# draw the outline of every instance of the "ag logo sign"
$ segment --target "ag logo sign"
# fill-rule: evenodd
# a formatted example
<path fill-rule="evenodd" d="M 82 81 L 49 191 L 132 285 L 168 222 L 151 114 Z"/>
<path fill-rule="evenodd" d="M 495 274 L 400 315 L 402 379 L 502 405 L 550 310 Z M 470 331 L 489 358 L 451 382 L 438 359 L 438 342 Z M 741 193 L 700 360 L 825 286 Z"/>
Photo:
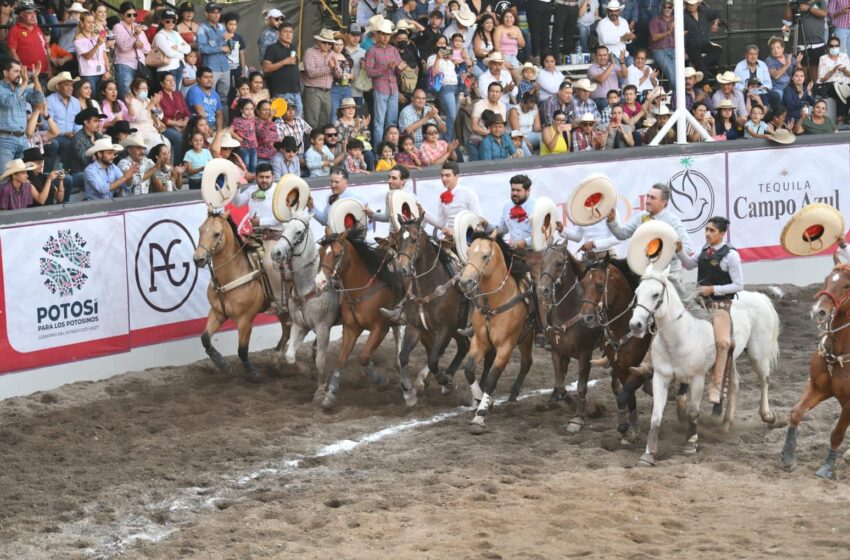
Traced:
<path fill-rule="evenodd" d="M 692 169 L 693 161 L 689 156 L 679 160 L 684 169 L 671 177 L 668 184 L 670 188 L 670 202 L 681 217 L 681 221 L 689 233 L 701 231 L 715 211 L 715 197 L 712 185 L 705 175 Z"/>
<path fill-rule="evenodd" d="M 163 219 L 152 224 L 141 237 L 135 254 L 135 276 L 137 289 L 145 303 L 154 310 L 165 313 L 178 309 L 190 296 L 197 281 L 198 271 L 192 261 L 195 245 L 192 236 L 184 226 L 175 220 Z"/>

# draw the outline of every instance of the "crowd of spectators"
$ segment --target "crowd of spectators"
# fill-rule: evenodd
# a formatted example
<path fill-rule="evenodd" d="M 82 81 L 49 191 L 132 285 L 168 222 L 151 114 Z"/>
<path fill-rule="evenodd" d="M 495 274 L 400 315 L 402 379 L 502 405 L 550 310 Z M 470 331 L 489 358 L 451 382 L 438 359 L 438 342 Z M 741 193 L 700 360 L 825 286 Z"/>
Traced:
<path fill-rule="evenodd" d="M 381 0 L 350 0 L 352 23 L 345 29 L 324 29 L 298 43 L 293 25 L 277 8 L 264 11 L 265 25 L 257 37 L 240 35 L 238 15 L 215 3 L 168 5 L 156 0 L 148 11 L 124 1 L 115 12 L 97 0 L 45 6 L 29 0 L 0 0 L 0 152 L 0 209 L 198 188 L 205 163 L 216 156 L 232 160 L 250 182 L 259 163 L 270 163 L 276 178 L 288 172 L 321 177 L 338 165 L 351 174 L 389 170 L 397 165 L 414 170 L 453 161 L 491 160 L 645 146 L 665 127 L 674 108 L 673 0 Z M 685 0 L 686 108 L 695 118 L 686 130 L 689 141 L 741 139 L 834 132 L 848 120 L 850 65 L 845 46 L 850 34 L 850 0 L 816 0 L 788 4 L 781 32 L 801 31 L 798 52 L 792 52 L 787 38 L 775 36 L 764 47 L 749 45 L 734 68 L 718 67 L 722 49 L 710 40 L 721 24 L 719 12 L 697 0 Z M 576 64 L 587 59 L 586 77 L 569 78 L 557 67 L 567 59 Z M 246 41 L 257 42 L 258 58 L 246 57 Z M 675 125 L 661 140 L 662 145 L 676 142 Z"/>

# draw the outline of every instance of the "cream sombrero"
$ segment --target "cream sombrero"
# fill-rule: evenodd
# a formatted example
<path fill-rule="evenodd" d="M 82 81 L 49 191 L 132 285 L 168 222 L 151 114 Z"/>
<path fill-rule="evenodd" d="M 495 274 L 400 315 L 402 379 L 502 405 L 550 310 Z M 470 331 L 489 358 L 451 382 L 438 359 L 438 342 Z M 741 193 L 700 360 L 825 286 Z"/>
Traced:
<path fill-rule="evenodd" d="M 573 191 L 567 202 L 567 210 L 570 221 L 576 225 L 587 226 L 594 224 L 606 218 L 610 211 L 617 205 L 617 191 L 611 179 L 605 175 L 598 173 L 593 173 L 580 182 Z"/>
<path fill-rule="evenodd" d="M 276 185 L 272 206 L 273 213 L 276 219 L 281 222 L 285 222 L 291 219 L 294 214 L 306 208 L 310 195 L 310 190 L 308 184 L 303 179 L 293 173 L 288 173 L 283 175 Z"/>
<path fill-rule="evenodd" d="M 785 145 L 793 144 L 796 140 L 796 136 L 790 131 L 786 129 L 778 129 L 772 134 L 768 136 L 768 140 L 777 143 Z"/>
<path fill-rule="evenodd" d="M 457 255 L 462 263 L 466 263 L 468 247 L 472 239 L 472 233 L 476 231 L 483 231 L 482 218 L 473 212 L 467 210 L 459 213 L 455 218 L 453 231 L 455 248 Z"/>
<path fill-rule="evenodd" d="M 32 171 L 38 166 L 32 162 L 23 163 L 25 162 L 21 159 L 16 159 L 9 162 L 6 166 L 3 174 L 0 178 L 0 180 L 4 180 L 12 175 L 16 173 Z"/>
<path fill-rule="evenodd" d="M 367 224 L 367 219 L 364 205 L 359 201 L 353 198 L 344 198 L 336 201 L 332 206 L 329 212 L 328 224 L 332 233 L 341 233 L 356 226 L 365 228 Z"/>
<path fill-rule="evenodd" d="M 628 248 L 627 261 L 629 266 L 633 272 L 639 275 L 643 275 L 649 265 L 653 264 L 655 269 L 663 269 L 669 264 L 674 256 L 676 244 L 678 237 L 673 227 L 666 223 L 658 220 L 649 220 L 638 227 L 632 237 Z"/>
<path fill-rule="evenodd" d="M 533 251 L 545 251 L 553 238 L 554 226 L 558 219 L 557 207 L 554 201 L 547 197 L 541 197 L 536 200 L 531 217 L 531 224 L 532 228 L 531 237 L 531 247 Z"/>
<path fill-rule="evenodd" d="M 845 229 L 844 217 L 838 210 L 828 204 L 820 203 L 813 203 L 804 207 L 792 216 L 781 232 L 780 241 L 787 252 L 799 256 L 808 256 L 817 254 L 827 249 L 840 238 L 844 235 Z"/>
<path fill-rule="evenodd" d="M 400 229 L 401 226 L 399 218 L 405 221 L 414 220 L 418 220 L 421 216 L 420 209 L 416 197 L 407 191 L 401 190 L 393 190 L 388 192 L 387 201 L 387 210 L 391 221 L 395 229 Z"/>
<path fill-rule="evenodd" d="M 241 174 L 240 168 L 228 160 L 220 158 L 214 158 L 207 163 L 204 168 L 201 181 L 201 194 L 204 201 L 214 209 L 223 208 L 234 198 L 238 191 Z"/>

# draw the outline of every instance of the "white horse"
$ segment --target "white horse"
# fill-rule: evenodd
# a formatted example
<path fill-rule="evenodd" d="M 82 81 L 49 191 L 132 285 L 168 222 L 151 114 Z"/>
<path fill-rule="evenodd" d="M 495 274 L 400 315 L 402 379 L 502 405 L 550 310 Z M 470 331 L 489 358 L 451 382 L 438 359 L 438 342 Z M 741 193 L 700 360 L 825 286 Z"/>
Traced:
<path fill-rule="evenodd" d="M 317 273 L 319 264 L 317 245 L 309 225 L 311 216 L 306 210 L 301 210 L 291 219 L 284 223 L 281 237 L 272 249 L 271 256 L 274 261 L 283 264 L 283 290 L 292 321 L 292 325 L 285 355 L 286 362 L 293 365 L 296 361 L 296 352 L 306 335 L 312 330 L 316 335 L 315 363 L 318 373 L 319 385 L 313 400 L 319 402 L 324 398 L 324 388 L 327 384 L 326 355 L 331 329 L 338 321 L 340 305 L 339 295 L 335 290 L 316 291 L 314 279 Z"/>
<path fill-rule="evenodd" d="M 684 452 L 688 454 L 696 453 L 698 446 L 697 423 L 706 374 L 711 370 L 715 359 L 715 341 L 709 313 L 697 312 L 699 317 L 689 312 L 668 275 L 669 271 L 658 272 L 649 267 L 635 293 L 636 303 L 630 323 L 630 330 L 637 336 L 644 336 L 654 325 L 657 332 L 651 344 L 651 355 L 653 366 L 653 408 L 646 450 L 637 466 L 654 466 L 659 430 L 670 384 L 675 380 L 689 384 L 688 392 L 687 413 L 689 422 L 688 437 Z M 745 291 L 738 294 L 731 307 L 734 341 L 733 363 L 727 407 L 724 420 L 724 429 L 728 431 L 734 419 L 738 386 L 738 373 L 734 361 L 745 349 L 751 364 L 758 374 L 761 396 L 759 412 L 763 421 L 772 425 L 777 418 L 770 409 L 768 399 L 768 381 L 771 368 L 775 367 L 778 355 L 779 318 L 770 300 L 763 294 Z"/>

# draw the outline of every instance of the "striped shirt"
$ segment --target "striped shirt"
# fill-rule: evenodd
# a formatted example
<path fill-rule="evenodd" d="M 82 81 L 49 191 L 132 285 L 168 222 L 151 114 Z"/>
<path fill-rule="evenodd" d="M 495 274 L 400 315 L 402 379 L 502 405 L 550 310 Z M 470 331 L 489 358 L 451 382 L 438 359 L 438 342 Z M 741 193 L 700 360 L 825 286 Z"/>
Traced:
<path fill-rule="evenodd" d="M 331 68 L 327 62 L 334 56 L 334 51 L 330 50 L 324 55 L 318 46 L 313 46 L 305 51 L 303 58 L 305 73 L 304 86 L 329 90 L 331 87 L 333 79 Z"/>
<path fill-rule="evenodd" d="M 366 73 L 372 80 L 373 91 L 386 95 L 398 94 L 398 83 L 395 70 L 398 64 L 402 62 L 401 57 L 397 49 L 389 44 L 386 48 L 376 44 L 367 51 L 365 58 L 365 65 Z M 390 67 L 391 63 L 395 63 L 396 66 Z"/>
<path fill-rule="evenodd" d="M 844 11 L 846 8 L 850 7 L 850 0 L 829 0 L 828 13 L 832 24 L 835 28 L 844 29 L 850 28 L 850 12 Z"/>

